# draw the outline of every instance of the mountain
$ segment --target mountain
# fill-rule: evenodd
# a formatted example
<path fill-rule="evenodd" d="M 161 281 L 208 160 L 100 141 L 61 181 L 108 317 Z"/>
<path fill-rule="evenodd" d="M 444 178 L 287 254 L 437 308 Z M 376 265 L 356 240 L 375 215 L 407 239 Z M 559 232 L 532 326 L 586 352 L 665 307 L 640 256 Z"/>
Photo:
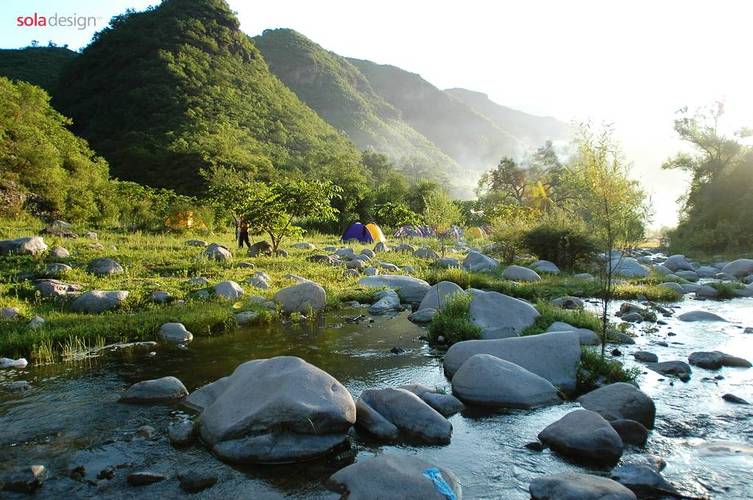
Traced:
<path fill-rule="evenodd" d="M 61 73 L 65 65 L 72 61 L 78 54 L 66 48 L 60 47 L 28 47 L 21 49 L 0 49 L 0 76 L 4 76 L 12 80 L 22 80 L 41 87 L 49 92 L 53 90 L 57 84 Z"/>
<path fill-rule="evenodd" d="M 272 74 L 250 37 L 240 31 L 238 19 L 223 0 L 165 0 L 159 6 L 114 17 L 109 27 L 96 34 L 91 44 L 65 68 L 52 103 L 65 115 L 73 118 L 73 130 L 88 140 L 94 149 L 108 160 L 113 176 L 153 186 L 174 188 L 180 192 L 194 194 L 204 187 L 199 170 L 213 166 L 230 166 L 249 171 L 263 178 L 285 173 L 296 175 L 321 172 L 337 164 L 350 169 L 359 168 L 360 154 L 350 141 L 323 120 Z"/>
<path fill-rule="evenodd" d="M 380 96 L 400 111 L 403 120 L 429 139 L 448 155 L 466 168 L 479 173 L 494 167 L 503 156 L 518 156 L 527 149 L 527 145 L 512 134 L 496 125 L 488 118 L 469 108 L 466 104 L 431 84 L 418 75 L 390 65 L 383 65 L 364 60 L 349 59 L 361 72 Z"/>
<path fill-rule="evenodd" d="M 254 38 L 254 42 L 265 58 L 271 71 L 333 127 L 344 132 L 361 150 L 371 148 L 387 155 L 400 164 L 419 163 L 431 169 L 434 178 L 447 177 L 460 173 L 460 166 L 424 136 L 401 119 L 401 113 L 379 95 L 360 71 L 345 58 L 323 48 L 301 34 L 291 29 L 266 30 L 259 36 Z"/>
<path fill-rule="evenodd" d="M 568 124 L 551 117 L 536 116 L 498 104 L 490 100 L 486 94 L 461 88 L 445 90 L 449 94 L 459 100 L 478 113 L 486 117 L 499 127 L 509 132 L 522 141 L 534 147 L 542 146 L 547 140 L 556 141 L 569 140 L 573 134 L 573 128 Z"/>

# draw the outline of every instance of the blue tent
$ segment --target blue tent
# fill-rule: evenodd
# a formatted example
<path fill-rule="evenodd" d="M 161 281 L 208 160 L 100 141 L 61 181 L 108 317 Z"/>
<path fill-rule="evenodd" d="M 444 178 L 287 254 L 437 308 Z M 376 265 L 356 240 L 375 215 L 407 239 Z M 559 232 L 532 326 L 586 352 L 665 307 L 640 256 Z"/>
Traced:
<path fill-rule="evenodd" d="M 343 234 L 341 238 L 342 241 L 356 240 L 362 243 L 371 243 L 374 241 L 371 235 L 366 226 L 359 222 L 355 222 L 348 227 Z"/>

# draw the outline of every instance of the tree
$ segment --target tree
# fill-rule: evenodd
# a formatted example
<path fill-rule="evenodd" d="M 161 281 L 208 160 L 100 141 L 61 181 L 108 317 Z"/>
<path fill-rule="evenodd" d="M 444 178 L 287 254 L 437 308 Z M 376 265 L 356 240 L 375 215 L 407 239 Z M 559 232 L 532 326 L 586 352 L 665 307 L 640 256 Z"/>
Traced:
<path fill-rule="evenodd" d="M 452 226 L 461 222 L 463 217 L 462 212 L 445 191 L 437 190 L 431 192 L 425 199 L 424 204 L 425 206 L 423 214 L 425 223 L 431 227 L 435 232 L 441 243 L 441 248 L 442 254 L 444 257 L 446 241 L 450 237 Z"/>
<path fill-rule="evenodd" d="M 572 193 L 579 193 L 569 202 L 571 211 L 586 223 L 597 246 L 604 253 L 598 275 L 600 289 L 602 332 L 602 356 L 604 356 L 608 329 L 608 306 L 613 297 L 614 275 L 624 256 L 624 251 L 632 247 L 642 239 L 645 225 L 649 215 L 649 210 L 645 202 L 645 195 L 637 183 L 629 177 L 629 166 L 622 156 L 609 128 L 594 132 L 588 125 L 582 125 L 577 143 L 577 152 L 565 169 L 563 179 Z"/>
<path fill-rule="evenodd" d="M 489 171 L 482 175 L 478 183 L 477 193 L 481 196 L 485 194 L 495 194 L 501 203 L 515 203 L 519 205 L 525 205 L 526 190 L 528 183 L 528 175 L 526 169 L 516 163 L 512 158 L 504 157 L 495 169 Z"/>
<path fill-rule="evenodd" d="M 373 215 L 377 223 L 386 227 L 394 228 L 408 224 L 413 225 L 421 223 L 421 217 L 410 209 L 404 204 L 399 202 L 395 203 L 389 202 L 374 206 Z"/>
<path fill-rule="evenodd" d="M 527 230 L 533 226 L 540 216 L 540 212 L 532 208 L 511 203 L 509 204 L 499 204 L 495 206 L 494 215 L 492 219 L 492 230 L 491 237 L 504 262 L 508 264 L 512 264 L 516 254 L 522 249 L 522 240 Z"/>

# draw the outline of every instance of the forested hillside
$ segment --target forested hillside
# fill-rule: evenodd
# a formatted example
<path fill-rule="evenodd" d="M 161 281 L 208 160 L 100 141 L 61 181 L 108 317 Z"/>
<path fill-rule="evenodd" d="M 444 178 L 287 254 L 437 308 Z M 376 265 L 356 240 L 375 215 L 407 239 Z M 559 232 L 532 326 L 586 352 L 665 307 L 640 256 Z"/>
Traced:
<path fill-rule="evenodd" d="M 359 153 L 348 140 L 327 124 L 269 72 L 267 65 L 249 37 L 240 31 L 238 19 L 223 0 L 166 0 L 157 7 L 141 12 L 128 12 L 115 18 L 63 73 L 59 92 L 54 97 L 54 103 L 62 113 L 74 120 L 73 130 L 88 140 L 96 151 L 108 159 L 114 176 L 155 186 L 170 187 L 185 193 L 197 193 L 203 186 L 200 170 L 212 166 L 231 167 L 251 173 L 262 179 L 285 173 L 295 175 L 315 172 L 320 175 L 335 164 L 347 168 L 357 167 Z"/>
<path fill-rule="evenodd" d="M 23 80 L 43 88 L 49 92 L 53 91 L 65 66 L 79 54 L 66 48 L 60 47 L 27 47 L 22 49 L 0 49 L 0 76 L 4 76 L 12 80 Z"/>

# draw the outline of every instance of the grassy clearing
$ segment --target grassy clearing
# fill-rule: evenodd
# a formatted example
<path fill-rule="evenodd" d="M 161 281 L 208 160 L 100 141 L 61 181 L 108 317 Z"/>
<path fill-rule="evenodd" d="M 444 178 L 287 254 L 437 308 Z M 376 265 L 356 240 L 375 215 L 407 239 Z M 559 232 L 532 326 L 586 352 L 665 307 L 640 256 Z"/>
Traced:
<path fill-rule="evenodd" d="M 640 373 L 640 369 L 638 367 L 627 370 L 618 361 L 607 358 L 602 358 L 599 352 L 592 348 L 582 347 L 582 353 L 577 375 L 577 393 L 584 393 L 596 388 L 601 384 L 609 384 L 619 382 L 626 382 L 631 383 L 635 381 Z"/>
<path fill-rule="evenodd" d="M 472 322 L 469 309 L 472 297 L 470 293 L 457 294 L 450 296 L 443 308 L 437 314 L 433 319 L 428 328 L 429 338 L 432 342 L 450 345 L 460 341 L 476 339 L 480 338 L 481 328 Z M 439 337 L 443 337 L 445 339 L 441 343 Z"/>

